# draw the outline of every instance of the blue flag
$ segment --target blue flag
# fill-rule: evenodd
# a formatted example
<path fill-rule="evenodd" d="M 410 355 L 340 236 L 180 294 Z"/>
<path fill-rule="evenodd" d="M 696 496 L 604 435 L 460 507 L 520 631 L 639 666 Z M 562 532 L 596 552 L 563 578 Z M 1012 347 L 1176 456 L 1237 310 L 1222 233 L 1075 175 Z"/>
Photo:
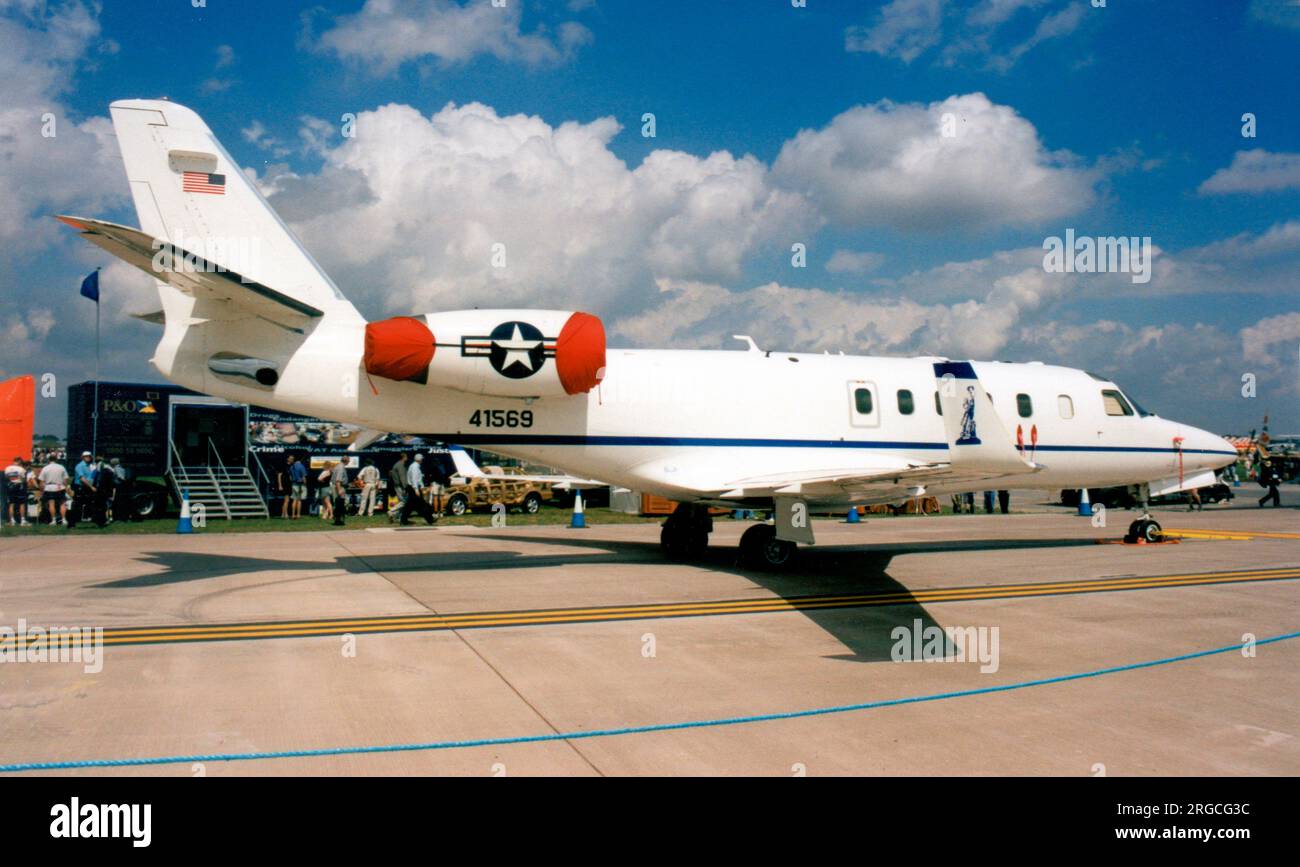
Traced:
<path fill-rule="evenodd" d="M 98 269 L 86 277 L 81 284 L 80 294 L 98 303 L 99 301 L 99 272 Z"/>

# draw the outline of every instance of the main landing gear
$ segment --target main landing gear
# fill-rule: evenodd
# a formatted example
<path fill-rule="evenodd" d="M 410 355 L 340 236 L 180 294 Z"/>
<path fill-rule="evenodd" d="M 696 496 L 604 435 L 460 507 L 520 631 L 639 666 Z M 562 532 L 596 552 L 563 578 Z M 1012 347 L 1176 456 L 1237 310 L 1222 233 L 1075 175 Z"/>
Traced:
<path fill-rule="evenodd" d="M 776 528 L 769 524 L 756 524 L 745 531 L 740 540 L 740 557 L 742 564 L 752 568 L 765 569 L 780 569 L 788 565 L 794 556 L 797 547 L 794 542 L 778 539 L 776 535 Z"/>
<path fill-rule="evenodd" d="M 701 558 L 707 549 L 708 541 L 713 525 L 707 506 L 681 502 L 663 524 L 661 532 L 661 544 L 666 554 L 673 560 L 689 560 Z M 784 568 L 792 562 L 797 548 L 796 542 L 776 538 L 776 529 L 772 524 L 760 523 L 749 527 L 740 538 L 740 563 L 752 569 L 776 570 Z"/>
<path fill-rule="evenodd" d="M 661 545 L 670 558 L 676 560 L 686 560 L 701 557 L 707 549 L 709 535 L 714 527 L 707 506 L 689 503 L 680 503 L 664 523 L 661 532 Z"/>

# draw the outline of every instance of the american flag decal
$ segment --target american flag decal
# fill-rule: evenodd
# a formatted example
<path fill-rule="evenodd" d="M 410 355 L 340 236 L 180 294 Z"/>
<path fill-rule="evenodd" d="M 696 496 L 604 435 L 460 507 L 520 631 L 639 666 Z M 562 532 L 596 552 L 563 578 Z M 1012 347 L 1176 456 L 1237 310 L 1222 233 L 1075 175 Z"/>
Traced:
<path fill-rule="evenodd" d="M 224 195 L 225 189 L 225 176 L 221 174 L 214 174 L 201 172 L 183 171 L 182 185 L 183 191 L 191 193 L 204 193 Z"/>

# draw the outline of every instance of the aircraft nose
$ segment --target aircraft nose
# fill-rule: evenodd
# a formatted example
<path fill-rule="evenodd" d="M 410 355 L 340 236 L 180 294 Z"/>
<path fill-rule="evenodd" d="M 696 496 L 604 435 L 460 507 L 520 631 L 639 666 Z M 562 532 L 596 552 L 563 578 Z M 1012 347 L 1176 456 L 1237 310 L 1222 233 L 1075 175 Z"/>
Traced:
<path fill-rule="evenodd" d="M 1200 469 L 1219 469 L 1235 462 L 1238 456 L 1237 450 L 1233 444 L 1219 435 L 1203 430 L 1189 427 L 1182 430 L 1180 434 L 1183 438 L 1182 448 L 1189 463 Z"/>

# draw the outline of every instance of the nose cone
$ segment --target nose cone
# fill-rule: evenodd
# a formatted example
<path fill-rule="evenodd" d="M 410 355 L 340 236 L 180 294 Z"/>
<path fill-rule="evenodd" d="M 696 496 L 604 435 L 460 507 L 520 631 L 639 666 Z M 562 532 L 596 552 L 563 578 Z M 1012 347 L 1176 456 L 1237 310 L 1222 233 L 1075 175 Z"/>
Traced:
<path fill-rule="evenodd" d="M 1236 462 L 1238 453 L 1234 445 L 1226 439 L 1210 432 L 1190 427 L 1183 427 L 1179 435 L 1184 438 L 1182 446 L 1187 465 L 1202 470 L 1216 470 Z"/>

